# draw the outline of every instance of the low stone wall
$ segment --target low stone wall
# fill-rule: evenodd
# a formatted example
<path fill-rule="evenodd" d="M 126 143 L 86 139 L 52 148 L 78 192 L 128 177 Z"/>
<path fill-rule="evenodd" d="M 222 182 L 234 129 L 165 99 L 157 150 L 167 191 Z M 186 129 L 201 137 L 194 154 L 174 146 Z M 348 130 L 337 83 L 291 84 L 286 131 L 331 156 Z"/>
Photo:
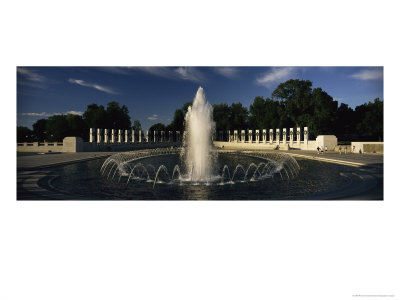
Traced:
<path fill-rule="evenodd" d="M 57 142 L 51 143 L 53 142 L 46 142 L 42 143 L 34 142 L 30 143 L 24 142 L 26 143 L 17 143 L 17 151 L 20 152 L 64 152 L 63 149 L 64 149 L 63 144 L 62 142 Z"/>
<path fill-rule="evenodd" d="M 273 144 L 255 143 L 247 143 L 249 142 L 242 143 L 230 142 L 214 141 L 213 143 L 215 147 L 222 149 L 235 150 L 271 150 L 275 149 L 277 145 Z"/>
<path fill-rule="evenodd" d="M 350 151 L 357 153 L 361 152 L 360 151 L 360 149 L 362 153 L 376 153 L 383 154 L 384 152 L 384 143 L 382 142 L 352 142 L 351 145 L 351 149 Z"/>
<path fill-rule="evenodd" d="M 40 143 L 36 142 L 32 143 L 17 143 L 17 152 L 64 152 L 96 152 L 119 151 L 125 151 L 156 148 L 176 147 L 180 147 L 183 143 L 179 141 L 177 142 L 153 142 L 119 143 L 109 143 L 85 142 L 79 137 L 67 137 L 63 139 L 63 142 L 59 142 L 49 143 L 51 142 Z"/>

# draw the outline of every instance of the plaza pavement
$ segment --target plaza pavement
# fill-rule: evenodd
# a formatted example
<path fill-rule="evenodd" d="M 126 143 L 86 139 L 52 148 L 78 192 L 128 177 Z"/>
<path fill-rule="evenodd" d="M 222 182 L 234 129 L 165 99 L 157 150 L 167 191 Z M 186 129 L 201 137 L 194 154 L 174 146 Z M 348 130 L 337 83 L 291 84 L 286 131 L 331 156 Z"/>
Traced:
<path fill-rule="evenodd" d="M 21 200 L 50 199 L 58 199 L 62 200 L 81 199 L 75 195 L 69 196 L 56 191 L 46 190 L 39 185 L 39 180 L 45 177 L 51 179 L 52 174 L 46 168 L 95 159 L 105 158 L 117 152 L 81 152 L 79 153 L 54 153 L 50 154 L 22 153 L 17 153 L 17 198 Z M 336 152 L 330 151 L 318 154 L 316 151 L 292 150 L 287 151 L 283 150 L 269 150 L 272 152 L 284 152 L 299 158 L 313 159 L 325 162 L 343 164 L 357 167 L 354 172 L 344 175 L 351 178 L 355 176 L 363 181 L 363 184 L 355 187 L 357 193 L 351 197 L 344 195 L 341 197 L 337 194 L 323 196 L 327 200 L 331 199 L 354 200 L 383 200 L 383 154 L 364 154 L 354 153 L 340 154 Z"/>
<path fill-rule="evenodd" d="M 294 156 L 306 158 L 310 159 L 314 159 L 328 162 L 335 163 L 358 166 L 383 167 L 383 154 L 367 154 L 351 153 L 343 154 L 345 153 L 340 154 L 334 151 L 328 151 L 320 154 L 316 151 L 297 150 L 293 150 L 285 151 L 280 150 L 280 152 L 288 153 Z"/>
<path fill-rule="evenodd" d="M 30 170 L 39 169 L 61 165 L 106 157 L 116 153 L 114 152 L 80 152 L 76 153 L 58 153 L 46 154 L 26 153 L 17 155 L 17 170 Z M 301 157 L 309 159 L 314 159 L 334 163 L 346 164 L 356 166 L 366 166 L 383 167 L 383 154 L 363 154 L 355 153 L 339 154 L 338 152 L 330 151 L 318 154 L 316 151 L 294 150 L 279 150 L 279 152 L 284 152 L 292 155 L 296 157 Z M 276 152 L 278 150 L 268 150 Z"/>
<path fill-rule="evenodd" d="M 53 153 L 45 154 L 29 153 L 17 154 L 17 171 L 28 170 L 33 170 L 62 165 L 72 163 L 90 160 L 93 159 L 97 159 L 109 156 L 116 152 L 78 152 L 76 153 Z"/>

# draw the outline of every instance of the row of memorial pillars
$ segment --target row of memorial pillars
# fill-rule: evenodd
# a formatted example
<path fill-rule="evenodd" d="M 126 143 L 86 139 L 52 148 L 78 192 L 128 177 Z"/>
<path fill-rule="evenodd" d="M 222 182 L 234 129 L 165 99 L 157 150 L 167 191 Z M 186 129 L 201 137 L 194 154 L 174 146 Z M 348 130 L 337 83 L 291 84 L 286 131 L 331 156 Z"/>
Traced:
<path fill-rule="evenodd" d="M 224 139 L 224 131 L 219 131 L 219 141 L 237 142 L 246 143 L 244 142 L 253 143 L 253 142 L 258 143 L 281 144 L 279 143 L 285 144 L 289 143 L 290 145 L 301 142 L 301 128 L 297 126 L 296 134 L 293 127 L 289 129 L 289 141 L 287 138 L 288 133 L 286 128 L 283 128 L 282 131 L 279 129 L 270 129 L 267 136 L 267 130 L 263 128 L 262 132 L 261 141 L 260 138 L 260 130 L 255 130 L 255 137 L 253 134 L 253 130 L 247 130 L 247 141 L 246 138 L 246 130 L 241 130 L 239 139 L 239 131 L 234 129 L 232 137 L 230 129 L 227 132 L 227 139 Z M 303 127 L 303 142 L 307 143 L 309 139 L 308 134 L 308 127 Z M 296 135 L 296 140 L 293 139 Z M 254 136 L 255 138 L 253 141 Z"/>
<path fill-rule="evenodd" d="M 120 143 L 118 144 L 127 143 L 131 143 L 154 142 L 174 142 L 174 132 L 169 130 L 168 134 L 168 138 L 166 140 L 165 131 L 153 131 L 153 135 L 151 136 L 151 132 L 147 131 L 143 132 L 140 130 L 121 130 L 111 129 L 111 131 L 108 129 L 100 129 L 90 128 L 89 139 L 89 143 Z M 175 135 L 175 142 L 181 141 L 181 132 L 176 130 Z"/>

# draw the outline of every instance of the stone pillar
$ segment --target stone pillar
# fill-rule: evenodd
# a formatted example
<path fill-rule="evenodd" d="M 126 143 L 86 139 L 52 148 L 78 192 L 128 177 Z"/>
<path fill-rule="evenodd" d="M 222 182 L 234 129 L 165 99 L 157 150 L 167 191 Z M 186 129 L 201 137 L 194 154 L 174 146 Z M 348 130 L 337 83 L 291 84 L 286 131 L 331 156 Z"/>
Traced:
<path fill-rule="evenodd" d="M 149 137 L 149 132 L 147 129 L 145 137 L 145 142 L 149 143 L 150 142 Z"/>
<path fill-rule="evenodd" d="M 256 143 L 259 143 L 260 139 L 259 132 L 258 128 L 256 131 L 255 129 L 255 135 Z"/>
<path fill-rule="evenodd" d="M 116 133 L 115 131 L 117 130 L 113 129 L 111 131 L 111 143 L 115 143 L 115 139 Z"/>
<path fill-rule="evenodd" d="M 234 142 L 238 142 L 238 131 L 236 130 L 234 130 Z"/>
<path fill-rule="evenodd" d="M 166 131 L 161 131 L 160 134 L 160 138 L 161 140 L 159 141 L 164 142 L 165 132 Z"/>
<path fill-rule="evenodd" d="M 122 131 L 120 128 L 118 131 L 118 141 L 116 142 L 121 143 L 122 143 Z"/>
<path fill-rule="evenodd" d="M 309 135 L 308 131 L 308 127 L 304 127 L 304 133 L 303 131 L 304 137 L 304 143 L 307 144 L 308 144 Z"/>
<path fill-rule="evenodd" d="M 269 132 L 269 143 L 272 144 L 273 142 L 273 129 L 270 129 Z"/>
<path fill-rule="evenodd" d="M 252 130 L 248 130 L 248 142 L 251 143 L 253 142 L 253 135 Z"/>
<path fill-rule="evenodd" d="M 169 142 L 172 143 L 173 141 L 173 131 L 169 131 Z"/>
<path fill-rule="evenodd" d="M 153 141 L 154 143 L 158 142 L 158 132 L 157 131 L 153 131 Z"/>
<path fill-rule="evenodd" d="M 132 128 L 131 133 L 131 143 L 135 143 L 135 132 Z"/>
<path fill-rule="evenodd" d="M 138 143 L 141 143 L 142 141 L 142 132 L 140 129 L 138 132 Z"/>
<path fill-rule="evenodd" d="M 227 141 L 230 142 L 231 142 L 231 139 L 230 130 L 227 130 Z"/>
<path fill-rule="evenodd" d="M 245 143 L 245 130 L 241 130 L 241 142 L 244 143 Z"/>
<path fill-rule="evenodd" d="M 278 144 L 279 146 L 280 142 L 280 129 L 278 129 L 280 128 L 276 129 L 276 144 Z"/>
<path fill-rule="evenodd" d="M 98 128 L 97 131 L 97 143 L 101 143 L 102 141 L 102 129 Z"/>
<path fill-rule="evenodd" d="M 293 146 L 293 142 L 294 132 L 293 128 L 290 128 L 289 134 L 290 136 L 290 141 L 289 142 L 291 148 Z"/>
<path fill-rule="evenodd" d="M 284 145 L 287 143 L 286 128 L 283 128 L 282 132 L 283 138 L 282 140 Z"/>
<path fill-rule="evenodd" d="M 90 133 L 88 134 L 90 134 L 89 138 L 89 142 L 92 143 L 94 142 L 94 135 L 95 129 L 94 128 L 90 128 Z"/>
<path fill-rule="evenodd" d="M 180 140 L 180 131 L 176 131 L 176 141 L 179 142 Z"/>
<path fill-rule="evenodd" d="M 129 134 L 128 130 L 125 130 L 124 141 L 125 144 L 129 143 Z"/>
<path fill-rule="evenodd" d="M 299 149 L 300 147 L 300 127 L 297 127 L 297 142 Z"/>
<path fill-rule="evenodd" d="M 262 140 L 264 144 L 267 142 L 267 131 L 268 130 L 264 129 L 262 131 Z"/>
<path fill-rule="evenodd" d="M 109 143 L 109 129 L 104 129 L 104 143 Z"/>

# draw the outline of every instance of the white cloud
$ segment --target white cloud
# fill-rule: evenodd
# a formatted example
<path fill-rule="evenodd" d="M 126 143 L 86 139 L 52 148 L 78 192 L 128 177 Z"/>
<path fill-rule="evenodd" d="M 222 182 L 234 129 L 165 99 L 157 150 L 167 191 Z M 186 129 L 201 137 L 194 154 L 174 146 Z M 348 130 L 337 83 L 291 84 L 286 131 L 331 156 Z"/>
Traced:
<path fill-rule="evenodd" d="M 45 77 L 41 75 L 40 75 L 31 69 L 26 68 L 22 67 L 18 67 L 16 72 L 24 76 L 27 80 L 37 82 L 43 82 L 45 81 Z"/>
<path fill-rule="evenodd" d="M 72 111 L 67 111 L 62 113 L 56 112 L 51 113 L 47 112 L 36 113 L 34 112 L 21 113 L 22 116 L 26 116 L 41 117 L 49 117 L 55 115 L 65 115 L 69 114 L 78 115 L 83 115 L 83 112 L 79 111 L 70 110 Z"/>
<path fill-rule="evenodd" d="M 23 116 L 49 116 L 52 114 L 45 113 L 47 112 L 37 113 L 30 112 L 26 113 L 22 113 Z"/>
<path fill-rule="evenodd" d="M 83 80 L 77 79 L 71 79 L 71 78 L 67 81 L 74 84 L 77 84 L 81 86 L 88 87 L 104 92 L 110 94 L 117 94 L 114 90 L 108 87 L 102 86 L 97 84 L 89 83 Z"/>
<path fill-rule="evenodd" d="M 180 79 L 187 80 L 195 82 L 202 82 L 204 81 L 204 77 L 202 73 L 200 71 L 193 67 L 178 67 L 175 71 L 178 75 Z"/>
<path fill-rule="evenodd" d="M 271 87 L 274 83 L 286 80 L 290 78 L 292 76 L 294 68 L 292 67 L 273 67 L 271 71 L 261 74 L 257 77 L 256 82 L 257 84 L 266 86 L 267 87 Z"/>
<path fill-rule="evenodd" d="M 351 75 L 350 77 L 355 79 L 364 80 L 369 80 L 382 79 L 383 77 L 383 68 L 379 68 L 381 67 L 377 68 L 365 69 Z"/>
<path fill-rule="evenodd" d="M 63 114 L 81 115 L 79 116 L 83 115 L 84 112 L 71 110 L 72 111 L 68 111 Z"/>
<path fill-rule="evenodd" d="M 153 114 L 153 115 L 148 117 L 147 119 L 150 120 L 157 120 L 158 119 L 158 115 L 157 114 Z"/>
<path fill-rule="evenodd" d="M 198 83 L 205 81 L 205 77 L 203 73 L 194 67 L 176 67 L 178 68 L 170 67 L 134 67 L 134 68 L 153 75 L 170 79 L 177 80 L 186 80 Z"/>
<path fill-rule="evenodd" d="M 232 79 L 238 77 L 239 70 L 237 69 L 239 68 L 231 67 L 217 67 L 213 69 L 215 70 L 214 71 L 219 74 L 225 77 Z"/>

